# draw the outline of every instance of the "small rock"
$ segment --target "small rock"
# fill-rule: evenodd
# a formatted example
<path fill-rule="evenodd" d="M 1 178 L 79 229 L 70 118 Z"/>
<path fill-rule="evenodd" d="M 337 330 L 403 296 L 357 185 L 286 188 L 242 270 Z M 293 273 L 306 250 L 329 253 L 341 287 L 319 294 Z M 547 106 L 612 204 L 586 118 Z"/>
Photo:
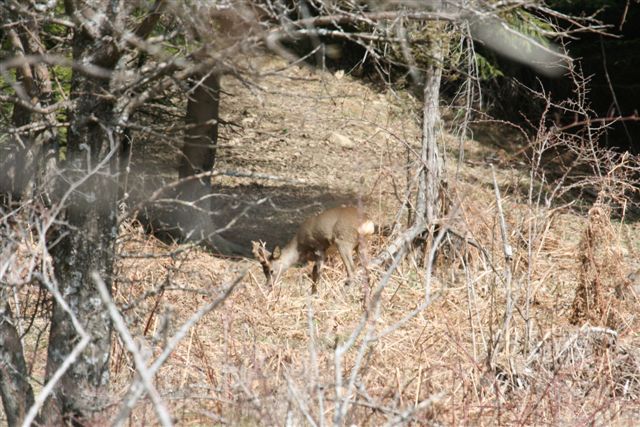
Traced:
<path fill-rule="evenodd" d="M 331 144 L 339 146 L 343 148 L 350 149 L 354 148 L 355 144 L 351 139 L 346 136 L 343 135 L 336 132 L 332 132 L 334 133 L 331 133 L 328 139 Z"/>

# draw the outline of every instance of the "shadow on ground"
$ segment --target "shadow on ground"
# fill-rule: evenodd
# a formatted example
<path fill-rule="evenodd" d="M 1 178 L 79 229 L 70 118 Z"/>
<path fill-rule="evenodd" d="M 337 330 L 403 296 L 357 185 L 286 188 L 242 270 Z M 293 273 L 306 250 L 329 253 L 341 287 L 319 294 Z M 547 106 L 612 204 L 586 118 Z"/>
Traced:
<path fill-rule="evenodd" d="M 260 240 L 265 242 L 270 250 L 277 245 L 283 246 L 294 236 L 299 225 L 307 218 L 328 208 L 344 205 L 354 205 L 358 203 L 356 195 L 345 193 L 340 193 L 326 187 L 314 186 L 265 186 L 258 184 L 248 184 L 232 186 L 215 186 L 211 195 L 211 212 L 205 212 L 191 204 L 182 202 L 171 193 L 153 202 L 143 202 L 144 206 L 136 216 L 148 232 L 165 242 L 188 241 L 203 245 L 220 255 L 233 257 L 238 256 L 251 257 L 251 242 Z M 221 236 L 225 241 L 216 241 L 217 236 Z"/>
<path fill-rule="evenodd" d="M 344 205 L 353 205 L 358 202 L 354 194 L 338 193 L 325 187 L 313 186 L 302 187 L 294 186 L 284 186 L 272 187 L 255 184 L 217 188 L 214 192 L 213 206 L 218 207 L 212 214 L 213 223 L 220 228 L 230 227 L 220 233 L 224 238 L 250 250 L 252 240 L 263 240 L 271 250 L 276 245 L 284 245 L 292 238 L 300 224 L 308 217 L 329 208 Z"/>
<path fill-rule="evenodd" d="M 596 172 L 591 158 L 576 158 L 576 152 L 567 146 L 561 144 L 546 150 L 541 159 L 539 175 L 543 171 L 546 183 L 543 188 L 537 179 L 535 185 L 534 194 L 553 195 L 552 207 L 571 205 L 571 209 L 584 216 L 598 199 L 600 191 Z M 474 153 L 465 152 L 466 161 L 473 165 L 483 165 L 489 169 L 491 163 L 502 169 L 512 168 L 523 171 L 523 175 L 529 175 L 530 161 L 533 155 L 533 151 L 522 134 L 513 127 L 506 127 L 501 121 L 498 127 L 495 123 L 477 123 L 472 126 L 474 139 L 483 147 Z M 618 219 L 623 218 L 631 223 L 640 221 L 640 197 L 636 192 L 622 191 L 622 186 L 618 186 L 619 193 L 607 200 L 612 210 L 612 217 Z M 508 188 L 506 194 L 516 195 L 522 200 L 528 200 L 529 188 L 529 180 L 520 180 Z M 627 178 L 637 182 L 638 174 Z M 484 185 L 488 188 L 494 187 L 488 180 Z M 627 203 L 618 203 L 625 198 Z M 555 188 L 558 183 L 562 184 L 559 188 Z"/>

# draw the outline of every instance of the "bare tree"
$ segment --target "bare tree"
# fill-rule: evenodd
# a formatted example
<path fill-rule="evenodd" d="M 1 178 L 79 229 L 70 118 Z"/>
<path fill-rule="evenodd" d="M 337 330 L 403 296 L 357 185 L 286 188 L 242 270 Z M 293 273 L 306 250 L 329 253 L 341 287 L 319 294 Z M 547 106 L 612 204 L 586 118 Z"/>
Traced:
<path fill-rule="evenodd" d="M 227 253 L 239 253 L 243 250 L 218 236 L 218 225 L 211 220 L 211 183 L 215 162 L 223 77 L 233 77 L 255 90 L 252 78 L 260 74 L 242 58 L 266 48 L 293 61 L 299 61 L 292 48 L 300 39 L 313 44 L 316 53 L 326 40 L 340 40 L 361 47 L 377 68 L 394 67 L 410 72 L 415 84 L 422 85 L 422 148 L 413 159 L 410 203 L 415 203 L 415 222 L 378 257 L 378 264 L 391 258 L 393 264 L 373 292 L 373 301 L 347 342 L 335 348 L 336 403 L 334 422 L 342 425 L 350 408 L 349 394 L 355 389 L 366 352 L 379 336 L 398 328 L 430 305 L 430 272 L 438 243 L 447 229 L 433 233 L 444 214 L 440 196 L 443 177 L 442 148 L 438 147 L 440 87 L 448 52 L 446 27 L 462 22 L 471 23 L 475 37 L 498 49 L 501 41 L 491 36 L 491 29 L 506 27 L 498 18 L 502 9 L 516 6 L 481 2 L 476 6 L 442 2 L 383 2 L 377 7 L 356 2 L 294 2 L 267 1 L 211 2 L 135 2 L 104 0 L 27 3 L 10 0 L 1 5 L 2 28 L 11 49 L 0 64 L 0 73 L 11 89 L 0 99 L 12 112 L 3 124 L 9 130 L 0 148 L 4 153 L 0 171 L 1 211 L 0 240 L 4 251 L 11 251 L 18 242 L 30 248 L 24 266 L 11 257 L 0 269 L 0 344 L 0 391 L 10 425 L 32 422 L 37 412 L 40 424 L 87 423 L 109 405 L 109 367 L 114 325 L 134 358 L 142 388 L 136 379 L 116 421 L 122 423 L 145 389 L 155 405 L 159 420 L 166 425 L 171 421 L 150 379 L 193 324 L 224 301 L 238 281 L 232 283 L 214 303 L 207 304 L 182 327 L 151 367 L 146 369 L 127 327 L 111 299 L 119 229 L 128 212 L 165 194 L 181 210 L 170 219 L 184 237 Z M 425 299 L 413 313 L 378 335 L 371 320 L 378 316 L 382 292 L 412 241 L 427 231 L 435 234 L 425 273 Z M 53 302 L 48 341 L 45 385 L 35 399 L 29 386 L 19 320 L 24 313 L 7 303 L 11 293 L 17 302 L 35 281 L 46 291 Z M 180 157 L 176 180 L 148 196 L 145 188 L 139 200 L 128 199 L 128 170 L 135 148 L 132 135 L 173 139 L 173 147 Z M 356 349 L 356 366 L 349 375 L 341 371 L 346 353 Z M 173 118 L 180 125 L 157 124 L 147 117 Z M 5 273 L 17 270 L 20 281 L 5 280 Z M 414 23 L 415 32 L 403 33 L 406 22 Z M 425 38 L 419 28 L 435 22 Z M 411 410 L 394 413 L 401 421 Z M 411 52 L 422 45 L 420 59 Z M 430 406 L 433 399 L 424 399 L 422 407 Z M 515 31 L 516 40 L 527 38 Z M 364 343 L 356 344 L 364 333 Z"/>
<path fill-rule="evenodd" d="M 118 207 L 123 167 L 128 146 L 122 143 L 138 107 L 175 80 L 172 74 L 182 71 L 179 81 L 193 76 L 195 89 L 187 105 L 187 135 L 179 178 L 188 183 L 182 187 L 184 197 L 202 212 L 195 223 L 201 228 L 200 240 L 216 233 L 209 220 L 208 178 L 190 179 L 194 174 L 212 170 L 218 123 L 219 75 L 203 71 L 211 61 L 198 62 L 194 56 L 179 66 L 174 63 L 157 73 L 157 57 L 147 63 L 135 60 L 158 51 L 145 41 L 154 29 L 166 4 L 159 0 L 147 10 L 137 3 L 96 0 L 89 2 L 65 2 L 62 16 L 54 4 L 28 6 L 12 1 L 1 8 L 14 56 L 2 64 L 3 74 L 11 81 L 9 70 L 15 70 L 14 95 L 5 99 L 13 102 L 12 139 L 3 147 L 8 153 L 2 165 L 3 212 L 9 213 L 12 208 L 39 209 L 43 215 L 34 229 L 39 233 L 42 268 L 29 270 L 40 282 L 65 300 L 55 299 L 49 336 L 46 378 L 52 387 L 41 412 L 38 421 L 51 425 L 84 420 L 101 411 L 108 400 L 105 389 L 109 382 L 109 356 L 111 348 L 111 318 L 96 295 L 91 275 L 97 273 L 111 290 L 116 240 L 119 226 Z M 20 344 L 9 305 L 3 308 L 2 338 L 7 344 L 6 387 L 1 391 L 7 412 L 15 414 L 10 423 L 19 424 L 33 399 L 26 377 Z M 69 66 L 71 76 L 67 102 L 50 105 L 52 94 L 49 65 Z M 39 36 L 53 37 L 41 27 L 42 23 L 57 26 L 64 35 L 52 38 L 59 43 L 50 53 Z M 44 151 L 55 148 L 53 158 L 59 171 L 45 182 Z M 54 146 L 60 114 L 66 114 L 64 151 Z M 19 203 L 29 189 L 43 204 Z M 139 22 L 131 18 L 135 10 L 145 13 Z M 73 56 L 69 62 L 55 51 L 70 52 Z"/>
<path fill-rule="evenodd" d="M 13 426 L 21 424 L 28 410 L 34 404 L 33 392 L 28 381 L 28 373 L 20 337 L 16 328 L 16 322 L 8 301 L 7 288 L 2 288 L 2 300 L 6 301 L 0 311 L 0 345 L 0 393 L 9 425 Z"/>
<path fill-rule="evenodd" d="M 63 212 L 59 219 L 64 221 L 65 225 L 56 229 L 57 242 L 50 247 L 57 284 L 81 323 L 92 338 L 88 347 L 64 375 L 54 393 L 45 405 L 41 421 L 47 424 L 61 424 L 64 419 L 82 419 L 104 404 L 103 388 L 109 381 L 109 354 L 111 346 L 111 320 L 98 300 L 89 275 L 95 270 L 110 283 L 113 271 L 114 245 L 117 234 L 117 215 L 115 209 L 118 193 L 115 172 L 118 168 L 119 135 L 113 127 L 113 100 L 106 96 L 110 91 L 110 79 L 93 78 L 80 72 L 74 72 L 71 82 L 71 95 L 76 105 L 69 112 L 66 158 L 56 200 Z M 73 62 L 94 65 L 108 73 L 114 69 L 121 55 L 120 50 L 114 40 L 116 28 L 121 28 L 123 18 L 117 4 L 106 1 L 96 1 L 89 4 L 67 2 L 66 13 L 75 18 L 76 26 L 73 36 Z M 56 303 L 52 316 L 47 367 L 47 379 L 57 371 L 71 350 L 76 340 L 77 330 L 61 306 Z"/>

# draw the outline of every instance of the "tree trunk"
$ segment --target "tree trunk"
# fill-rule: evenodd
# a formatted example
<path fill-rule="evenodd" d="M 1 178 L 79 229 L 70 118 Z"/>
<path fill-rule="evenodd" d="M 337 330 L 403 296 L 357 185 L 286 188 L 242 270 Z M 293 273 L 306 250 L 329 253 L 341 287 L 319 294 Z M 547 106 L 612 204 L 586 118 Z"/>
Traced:
<path fill-rule="evenodd" d="M 435 224 L 442 212 L 443 206 L 440 194 L 442 188 L 443 163 L 437 146 L 438 128 L 440 124 L 439 101 L 439 96 L 444 50 L 443 42 L 436 37 L 430 51 L 432 60 L 427 68 L 423 88 L 423 123 L 418 182 L 418 187 L 415 210 L 412 225 L 392 242 L 388 243 L 386 248 L 381 254 L 371 261 L 369 265 L 379 265 L 387 261 L 408 244 L 416 243 L 420 240 L 425 242 L 424 252 L 425 256 L 429 253 L 428 247 L 436 229 Z"/>
<path fill-rule="evenodd" d="M 7 421 L 9 426 L 17 426 L 22 424 L 27 411 L 34 403 L 33 391 L 28 381 L 28 375 L 21 342 L 15 324 L 11 309 L 8 303 L 4 303 L 0 308 L 0 392 Z M 0 301 L 7 301 L 6 288 L 0 291 Z"/>
<path fill-rule="evenodd" d="M 101 411 L 108 402 L 109 362 L 111 343 L 111 320 L 100 299 L 91 278 L 91 273 L 95 271 L 102 277 L 107 285 L 111 287 L 116 237 L 118 229 L 117 218 L 117 153 L 119 146 L 116 133 L 112 131 L 113 117 L 113 103 L 101 94 L 109 93 L 109 80 L 86 76 L 74 70 L 71 86 L 71 98 L 76 101 L 76 106 L 69 114 L 70 124 L 67 137 L 67 161 L 57 200 L 61 203 L 64 194 L 68 194 L 64 216 L 66 227 L 58 232 L 59 241 L 51 250 L 58 289 L 91 339 L 89 344 L 63 376 L 41 411 L 39 422 L 49 425 L 59 425 L 65 422 L 84 423 L 96 412 Z M 83 13 L 106 13 L 107 19 L 98 20 L 105 23 L 100 32 L 101 37 L 94 37 L 81 28 L 74 33 L 73 61 L 81 64 L 92 63 L 106 69 L 113 69 L 120 54 L 107 36 L 118 17 L 109 15 L 121 10 L 111 2 L 104 0 L 99 4 L 94 3 L 92 10 L 84 9 Z M 78 333 L 71 319 L 59 304 L 54 304 L 51 325 L 46 372 L 47 380 L 60 367 L 77 342 Z"/>
<path fill-rule="evenodd" d="M 16 202 L 20 200 L 28 181 L 27 177 L 33 166 L 32 140 L 27 133 L 16 133 L 12 138 L 10 150 L 2 168 L 4 176 L 0 179 L 0 183 L 5 187 L 2 192 L 10 194 L 10 201 Z M 21 99 L 27 103 L 36 95 L 32 69 L 28 64 L 24 64 L 16 70 L 16 83 L 23 91 Z M 19 103 L 14 103 L 11 121 L 13 126 L 18 129 L 30 123 L 32 118 L 30 109 Z M 23 57 L 27 54 L 19 34 L 15 29 L 10 29 L 7 34 L 17 58 Z"/>
<path fill-rule="evenodd" d="M 14 103 L 12 115 L 12 124 L 15 129 L 19 129 L 33 123 L 36 118 L 42 120 L 46 126 L 43 130 L 35 131 L 27 129 L 13 135 L 7 155 L 2 159 L 0 177 L 0 190 L 6 197 L 5 203 L 9 200 L 15 202 L 19 201 L 30 186 L 39 190 L 38 184 L 50 181 L 45 179 L 34 180 L 40 172 L 40 179 L 45 172 L 45 155 L 49 150 L 43 150 L 43 146 L 49 147 L 55 143 L 57 135 L 55 126 L 56 118 L 54 113 L 41 114 L 33 112 L 31 107 L 46 107 L 51 103 L 52 87 L 48 68 L 46 64 L 39 63 L 31 65 L 25 63 L 16 70 L 16 79 L 23 103 Z M 27 55 L 44 54 L 43 46 L 39 38 L 39 24 L 33 19 L 25 22 L 21 25 L 6 31 L 15 55 L 18 59 Z"/>
<path fill-rule="evenodd" d="M 199 81 L 188 100 L 186 118 L 187 127 L 179 171 L 179 179 L 186 179 L 202 172 L 212 171 L 214 165 L 218 131 L 220 87 L 220 77 L 218 73 L 212 72 Z M 200 179 L 188 179 L 189 185 L 185 185 L 182 191 L 189 200 L 198 201 L 199 197 L 206 196 L 210 190 L 210 177 Z M 187 194 L 190 190 L 193 194 Z"/>
<path fill-rule="evenodd" d="M 7 206 L 19 202 L 31 187 L 34 195 L 46 191 L 42 184 L 50 181 L 43 178 L 46 170 L 43 146 L 51 146 L 57 138 L 55 124 L 56 118 L 54 113 L 40 113 L 33 111 L 49 106 L 51 102 L 52 88 L 48 66 L 42 63 L 31 64 L 23 63 L 16 71 L 16 92 L 22 101 L 14 103 L 11 117 L 13 128 L 18 130 L 10 139 L 7 152 L 0 160 L 0 204 Z M 9 304 L 2 302 L 0 309 L 0 392 L 9 425 L 20 425 L 23 421 L 27 411 L 34 403 L 33 391 L 29 383 L 22 345 Z M 40 39 L 39 24 L 35 17 L 27 18 L 10 14 L 5 17 L 19 23 L 6 32 L 16 58 L 45 53 Z M 1 301 L 7 301 L 5 287 L 2 291 Z M 39 122 L 45 126 L 34 129 L 32 125 Z"/>
<path fill-rule="evenodd" d="M 224 239 L 216 233 L 216 227 L 211 218 L 211 213 L 216 207 L 212 205 L 211 196 L 211 176 L 195 177 L 195 175 L 212 171 L 215 161 L 219 116 L 220 88 L 220 76 L 215 70 L 200 79 L 190 95 L 187 103 L 186 123 L 187 127 L 179 170 L 179 178 L 182 182 L 178 188 L 178 200 L 189 202 L 190 206 L 181 205 L 177 207 L 178 225 L 183 236 L 188 240 L 202 242 L 213 249 L 226 254 L 248 254 L 248 248 L 244 249 Z"/>
<path fill-rule="evenodd" d="M 416 208 L 416 221 L 425 221 L 427 227 L 432 227 L 441 214 L 442 204 L 440 203 L 439 190 L 441 186 L 443 163 L 439 153 L 437 142 L 438 136 L 438 128 L 440 124 L 439 103 L 439 94 L 442 72 L 443 50 L 442 41 L 436 39 L 431 50 L 432 59 L 427 68 L 423 92 L 423 114 L 421 160 L 421 167 Z"/>

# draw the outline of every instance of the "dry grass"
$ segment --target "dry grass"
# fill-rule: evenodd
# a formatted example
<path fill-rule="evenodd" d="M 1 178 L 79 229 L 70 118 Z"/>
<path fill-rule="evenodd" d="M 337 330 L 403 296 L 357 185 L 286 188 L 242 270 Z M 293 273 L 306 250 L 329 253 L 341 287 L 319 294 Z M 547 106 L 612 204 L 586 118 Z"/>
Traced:
<path fill-rule="evenodd" d="M 575 290 L 581 276 L 575 242 L 566 241 L 557 230 L 564 228 L 563 221 L 583 221 L 571 214 L 555 220 L 546 239 L 536 249 L 538 255 L 531 266 L 516 268 L 514 298 L 521 311 L 528 286 L 532 295 L 532 335 L 527 347 L 524 341 L 525 321 L 520 313 L 515 315 L 510 341 L 491 367 L 487 366 L 487 352 L 503 315 L 505 298 L 495 273 L 478 261 L 466 271 L 442 266 L 433 276 L 432 304 L 401 328 L 366 347 L 346 423 L 360 425 L 381 425 L 409 411 L 408 420 L 425 425 L 475 425 L 520 424 L 529 425 L 626 424 L 638 414 L 640 356 L 637 326 L 619 330 L 571 323 Z M 116 300 L 124 306 L 136 301 L 126 313 L 135 331 L 146 331 L 157 356 L 164 338 L 216 293 L 220 286 L 248 266 L 249 270 L 241 285 L 220 310 L 210 314 L 193 329 L 156 378 L 156 383 L 180 425 L 198 425 L 212 423 L 281 425 L 291 419 L 295 425 L 307 423 L 305 415 L 330 422 L 335 408 L 335 350 L 356 327 L 363 314 L 359 287 L 343 288 L 344 271 L 338 261 L 329 266 L 316 295 L 310 295 L 309 268 L 294 269 L 269 293 L 257 262 L 220 260 L 195 248 L 170 256 L 179 247 L 165 247 L 132 229 L 123 234 L 123 252 L 154 255 L 158 258 L 122 259 Z M 424 299 L 424 272 L 409 258 L 399 267 L 381 296 L 381 314 L 369 325 L 377 334 L 400 320 Z M 114 386 L 121 391 L 131 379 L 127 357 L 117 345 L 114 349 Z M 139 404 L 130 420 L 134 425 L 154 423 L 150 402 Z M 348 377 L 355 364 L 362 337 L 344 359 L 344 374 Z M 485 221 L 468 221 L 477 236 L 484 236 Z M 513 209 L 511 226 L 524 219 Z M 411 412 L 417 403 L 430 399 L 421 409 Z M 383 240 L 370 247 L 370 253 L 380 249 Z M 374 285 L 380 278 L 380 272 L 372 271 Z M 324 413 L 320 412 L 318 394 L 322 394 Z M 165 315 L 170 319 L 168 331 L 163 329 Z M 479 201 L 473 201 L 475 208 L 481 210 Z M 589 221 L 579 226 L 589 230 Z"/>
<path fill-rule="evenodd" d="M 596 205 L 587 219 L 565 207 L 529 206 L 520 189 L 528 187 L 528 172 L 516 168 L 497 171 L 510 242 L 514 249 L 511 286 L 513 309 L 509 330 L 501 332 L 506 309 L 505 266 L 489 167 L 484 158 L 493 148 L 468 140 L 459 181 L 449 183 L 452 202 L 458 208 L 449 225 L 485 247 L 487 260 L 472 248 L 464 258 L 454 251 L 439 259 L 431 277 L 426 277 L 417 253 L 410 253 L 392 274 L 379 297 L 379 312 L 364 316 L 361 285 L 365 276 L 360 268 L 360 283 L 345 288 L 342 263 L 329 261 L 317 294 L 311 294 L 310 267 L 291 269 L 272 290 L 265 288 L 261 268 L 255 260 L 219 259 L 196 247 L 168 245 L 144 234 L 135 223 L 123 223 L 118 246 L 119 259 L 113 294 L 133 333 L 145 340 L 156 357 L 172 334 L 201 307 L 216 297 L 228 283 L 247 270 L 239 285 L 222 307 L 204 317 L 188 334 L 155 377 L 155 384 L 178 425 L 299 425 L 332 423 L 338 401 L 349 403 L 343 425 L 505 425 L 629 425 L 640 416 L 640 335 L 635 298 L 622 300 L 615 291 L 631 267 L 640 235 L 637 225 L 612 226 L 606 208 Z M 362 196 L 372 216 L 381 224 L 391 224 L 405 188 L 407 147 L 416 147 L 418 128 L 403 100 L 380 94 L 347 78 L 292 68 L 288 78 L 266 79 L 257 97 L 231 82 L 228 87 L 238 96 L 225 103 L 224 117 L 245 127 L 225 131 L 218 167 L 241 168 L 302 180 L 309 184 L 284 185 L 280 182 L 255 185 L 248 179 L 225 178 L 216 183 L 221 192 L 249 200 L 274 194 L 278 209 L 253 208 L 232 230 L 241 241 L 265 237 L 272 246 L 289 238 L 312 202 L 328 203 Z M 134 376 L 132 358 L 116 338 L 112 353 L 112 400 L 114 413 Z M 150 400 L 141 400 L 129 418 L 131 425 L 157 424 Z M 361 323 L 365 327 L 341 360 L 343 387 L 336 387 L 336 355 Z M 333 129 L 344 134 L 356 143 L 340 148 L 327 142 Z M 424 309 L 392 332 L 379 336 L 426 301 Z M 369 245 L 368 254 L 380 253 L 387 239 L 378 236 Z M 385 269 L 369 271 L 372 288 L 384 281 Z M 355 376 L 354 389 L 347 388 L 351 374 Z M 446 136 L 447 148 L 458 144 Z M 455 150 L 448 149 L 447 156 L 456 158 Z"/>
<path fill-rule="evenodd" d="M 379 313 L 365 321 L 365 329 L 342 359 L 343 388 L 336 388 L 336 354 L 364 318 L 360 285 L 343 288 L 344 272 L 341 262 L 330 263 L 316 294 L 312 294 L 308 267 L 289 270 L 282 282 L 269 292 L 257 262 L 216 259 L 200 250 L 161 245 L 132 227 L 122 233 L 121 253 L 154 255 L 149 258 L 123 258 L 119 265 L 118 302 L 125 307 L 132 329 L 148 337 L 157 355 L 168 335 L 245 268 L 249 269 L 240 286 L 219 310 L 206 316 L 181 344 L 155 380 L 179 424 L 298 425 L 333 421 L 337 401 L 344 398 L 351 404 L 343 424 L 368 425 L 402 422 L 424 425 L 539 425 L 626 424 L 640 413 L 638 402 L 638 329 L 635 321 L 637 300 L 620 302 L 610 290 L 618 284 L 629 263 L 620 251 L 620 233 L 632 247 L 639 236 L 637 227 L 618 227 L 594 222 L 596 212 L 608 220 L 608 213 L 595 209 L 586 220 L 568 209 L 529 206 L 521 190 L 529 185 L 527 171 L 515 169 L 498 171 L 510 241 L 514 248 L 512 295 L 514 306 L 512 322 L 504 342 L 492 359 L 489 354 L 503 322 L 506 301 L 500 235 L 488 164 L 483 159 L 496 148 L 467 140 L 459 181 L 450 181 L 450 199 L 459 208 L 450 225 L 479 242 L 489 253 L 488 261 L 471 249 L 465 258 L 454 251 L 439 259 L 431 280 L 430 304 L 398 329 L 361 346 L 365 339 L 391 327 L 425 301 L 426 273 L 412 253 L 404 260 L 381 292 Z M 293 209 L 326 193 L 361 195 L 377 222 L 387 224 L 393 221 L 406 178 L 404 167 L 407 154 L 418 142 L 417 120 L 407 113 L 416 107 L 395 96 L 382 96 L 352 80 L 291 68 L 287 78 L 266 78 L 257 97 L 230 81 L 227 86 L 237 96 L 227 101 L 224 116 L 242 127 L 226 135 L 218 166 L 253 170 L 312 183 L 283 188 L 280 182 L 254 187 L 228 177 L 218 183 L 225 191 L 248 199 L 271 194 L 284 210 L 265 213 L 258 208 L 248 215 L 252 234 L 244 239 L 265 237 L 272 244 L 286 241 L 307 211 Z M 576 318 L 576 293 L 594 274 L 608 279 L 601 282 L 608 295 L 605 310 L 613 308 L 626 327 L 608 330 L 600 312 Z M 131 377 L 129 358 L 117 344 L 114 350 L 114 386 L 122 392 Z M 130 419 L 134 425 L 154 423 L 150 402 L 140 403 Z M 329 140 L 334 130 L 350 138 L 354 146 L 338 146 Z M 369 254 L 379 253 L 387 241 L 379 237 L 370 243 Z M 369 272 L 373 288 L 383 280 L 383 270 Z M 345 388 L 355 366 L 357 370 L 354 390 Z M 457 141 L 445 136 L 446 147 L 457 147 Z M 452 159 L 458 156 L 453 148 L 446 153 Z M 279 217 L 297 212 L 284 223 Z"/>

